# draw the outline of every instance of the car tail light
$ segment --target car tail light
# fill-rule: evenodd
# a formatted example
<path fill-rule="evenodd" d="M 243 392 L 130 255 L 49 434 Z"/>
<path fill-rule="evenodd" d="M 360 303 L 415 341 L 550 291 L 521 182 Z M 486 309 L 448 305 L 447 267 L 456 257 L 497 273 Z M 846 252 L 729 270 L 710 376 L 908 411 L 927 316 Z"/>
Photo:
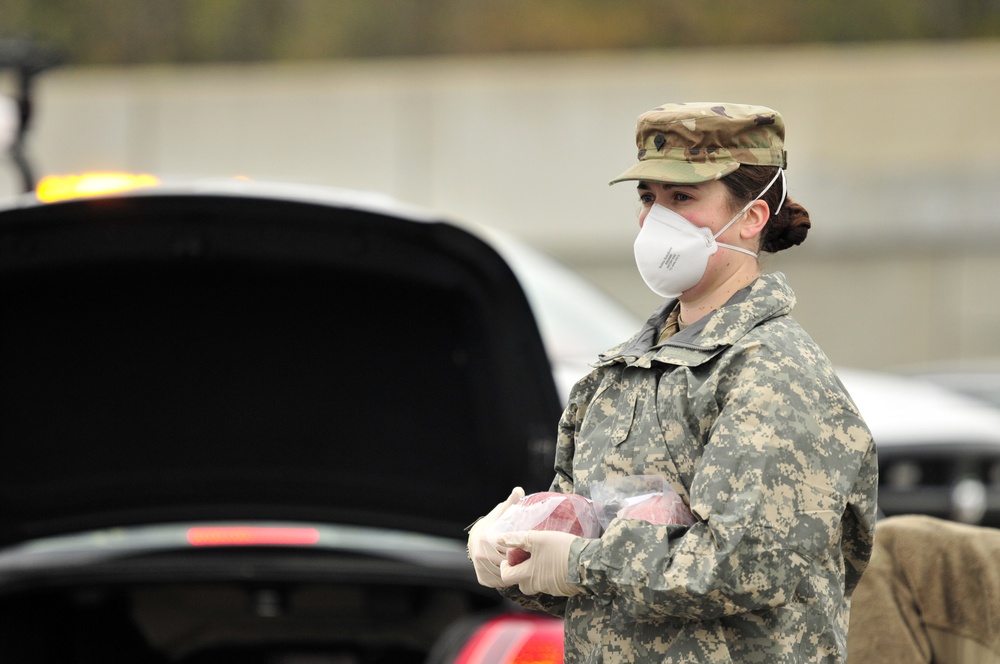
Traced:
<path fill-rule="evenodd" d="M 315 528 L 301 527 L 206 526 L 189 528 L 187 532 L 187 541 L 193 546 L 259 546 L 263 545 L 280 546 L 299 546 L 316 544 L 319 539 L 319 533 Z"/>
<path fill-rule="evenodd" d="M 508 615 L 495 618 L 485 623 L 472 635 L 455 660 L 455 664 L 563 664 L 563 621 L 555 618 L 528 616 L 512 616 Z"/>

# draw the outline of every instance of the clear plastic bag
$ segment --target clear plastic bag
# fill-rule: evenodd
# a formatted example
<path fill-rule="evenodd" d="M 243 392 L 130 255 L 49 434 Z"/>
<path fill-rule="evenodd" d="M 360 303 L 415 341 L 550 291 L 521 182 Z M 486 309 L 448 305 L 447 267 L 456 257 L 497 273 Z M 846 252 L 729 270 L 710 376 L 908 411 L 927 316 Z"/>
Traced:
<path fill-rule="evenodd" d="M 545 530 L 566 532 L 586 538 L 596 538 L 600 536 L 601 526 L 591 500 L 579 495 L 554 492 L 540 492 L 527 495 L 519 503 L 512 506 L 491 526 L 490 532 L 494 537 L 507 532 L 534 530 Z M 530 553 L 519 549 L 509 549 L 507 554 L 508 564 L 515 565 L 530 557 Z"/>
<path fill-rule="evenodd" d="M 640 519 L 654 524 L 663 525 L 673 524 L 690 526 L 697 521 L 690 509 L 680 496 L 666 481 L 661 475 L 637 475 L 617 478 L 595 483 L 591 487 L 591 494 L 595 510 L 602 529 L 606 529 L 614 517 Z"/>

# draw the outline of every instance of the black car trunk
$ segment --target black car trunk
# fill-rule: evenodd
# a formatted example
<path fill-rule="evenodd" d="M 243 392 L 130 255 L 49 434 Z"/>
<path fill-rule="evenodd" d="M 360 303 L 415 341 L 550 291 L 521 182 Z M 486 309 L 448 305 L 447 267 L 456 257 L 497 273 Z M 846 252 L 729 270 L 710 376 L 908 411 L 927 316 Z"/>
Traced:
<path fill-rule="evenodd" d="M 0 545 L 50 534 L 117 525 L 210 518 L 282 518 L 387 526 L 454 535 L 518 484 L 541 489 L 549 479 L 558 403 L 549 366 L 528 306 L 513 274 L 490 247 L 466 232 L 447 224 L 415 222 L 357 210 L 283 201 L 201 196 L 151 196 L 37 207 L 0 214 L 0 510 Z"/>

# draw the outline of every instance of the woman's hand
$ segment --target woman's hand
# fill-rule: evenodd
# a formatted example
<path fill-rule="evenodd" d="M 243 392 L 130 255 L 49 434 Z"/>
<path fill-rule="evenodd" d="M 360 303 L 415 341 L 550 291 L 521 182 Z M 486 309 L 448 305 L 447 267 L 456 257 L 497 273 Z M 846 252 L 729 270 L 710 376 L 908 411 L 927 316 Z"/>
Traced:
<path fill-rule="evenodd" d="M 499 504 L 490 512 L 475 522 L 469 530 L 468 547 L 469 557 L 473 563 L 478 581 L 483 586 L 495 588 L 505 587 L 512 584 L 504 582 L 501 577 L 500 564 L 506 560 L 506 546 L 500 546 L 496 541 L 496 535 L 488 536 L 489 529 L 509 507 L 518 503 L 524 496 L 524 490 L 520 487 L 515 487 L 505 501 Z"/>
<path fill-rule="evenodd" d="M 569 533 L 554 531 L 523 531 L 505 533 L 499 537 L 499 544 L 507 548 L 519 548 L 531 553 L 530 557 L 515 565 L 510 565 L 505 559 L 500 566 L 500 574 L 503 586 L 518 585 L 521 592 L 527 595 L 542 593 L 554 596 L 568 597 L 582 593 L 583 587 L 567 582 L 569 552 L 572 543 L 580 537 Z"/>

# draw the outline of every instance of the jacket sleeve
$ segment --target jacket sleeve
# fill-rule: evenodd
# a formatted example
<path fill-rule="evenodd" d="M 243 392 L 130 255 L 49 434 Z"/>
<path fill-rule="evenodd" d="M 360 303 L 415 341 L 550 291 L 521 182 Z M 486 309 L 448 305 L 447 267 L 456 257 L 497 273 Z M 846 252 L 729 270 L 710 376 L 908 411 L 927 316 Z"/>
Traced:
<path fill-rule="evenodd" d="M 689 528 L 615 519 L 600 539 L 577 542 L 571 551 L 570 580 L 601 596 L 613 597 L 622 609 L 640 619 L 679 617 L 701 620 L 779 606 L 806 592 L 840 601 L 845 593 L 845 564 L 853 573 L 864 568 L 871 542 L 875 504 L 873 479 L 874 445 L 868 430 L 825 359 L 810 364 L 808 355 L 780 355 L 757 343 L 719 360 L 714 416 L 705 418 L 702 456 L 690 488 L 692 510 L 700 520 Z"/>
<path fill-rule="evenodd" d="M 842 543 L 845 565 L 845 589 L 849 596 L 853 593 L 868 565 L 873 551 L 877 509 L 878 469 L 876 448 L 874 444 L 869 447 L 861 464 L 859 476 L 849 500 L 847 510 L 844 515 Z"/>

